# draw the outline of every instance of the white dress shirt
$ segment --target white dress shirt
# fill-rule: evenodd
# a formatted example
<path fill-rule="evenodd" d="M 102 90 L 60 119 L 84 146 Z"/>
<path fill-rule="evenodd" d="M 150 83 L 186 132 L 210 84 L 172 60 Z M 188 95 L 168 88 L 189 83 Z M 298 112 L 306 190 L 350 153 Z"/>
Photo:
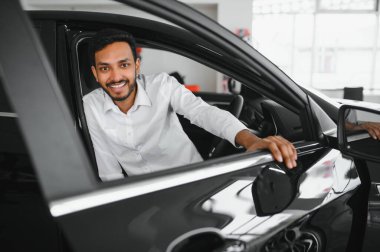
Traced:
<path fill-rule="evenodd" d="M 95 90 L 83 97 L 84 110 L 95 153 L 100 178 L 104 181 L 116 179 L 123 177 L 121 166 L 129 176 L 151 172 L 202 161 L 202 158 L 194 145 L 183 130 L 176 113 L 183 115 L 194 124 L 205 129 L 211 133 L 227 140 L 235 146 L 235 137 L 238 132 L 246 128 L 241 122 L 228 112 L 209 105 L 167 74 L 162 73 L 157 75 L 143 76 L 137 80 L 137 92 L 134 104 L 127 113 L 121 112 L 106 92 L 100 88 Z"/>

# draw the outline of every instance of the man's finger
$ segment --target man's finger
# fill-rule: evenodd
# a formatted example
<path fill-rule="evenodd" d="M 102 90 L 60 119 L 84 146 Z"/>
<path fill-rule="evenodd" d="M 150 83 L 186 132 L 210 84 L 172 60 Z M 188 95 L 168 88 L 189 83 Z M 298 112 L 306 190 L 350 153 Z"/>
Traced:
<path fill-rule="evenodd" d="M 268 148 L 272 154 L 275 160 L 279 162 L 283 162 L 283 158 L 281 153 L 278 147 L 277 148 L 277 144 L 273 142 L 270 142 L 268 146 Z"/>
<path fill-rule="evenodd" d="M 297 160 L 298 156 L 297 158 L 297 151 L 293 144 L 286 139 L 281 136 L 278 136 L 279 139 L 286 143 L 289 148 L 290 148 L 289 153 L 291 153 L 293 159 L 296 160 Z M 294 164 L 296 163 L 294 160 Z"/>
<path fill-rule="evenodd" d="M 289 145 L 285 143 L 281 143 L 280 145 L 280 149 L 283 157 L 285 161 L 286 166 L 289 168 L 293 168 L 294 163 L 293 162 L 293 152 Z"/>
<path fill-rule="evenodd" d="M 275 137 L 270 137 L 270 140 L 276 143 L 277 146 L 281 153 L 281 155 L 283 159 L 286 166 L 291 169 L 291 168 L 295 167 L 295 159 L 294 161 L 295 156 L 291 143 L 279 136 L 273 136 Z"/>
<path fill-rule="evenodd" d="M 269 136 L 258 141 L 249 147 L 248 150 L 267 149 L 270 151 L 274 159 L 278 162 L 284 162 L 286 166 L 290 169 L 297 166 L 296 162 L 297 156 L 297 152 L 295 148 L 292 143 L 291 143 L 282 137 L 280 136 Z"/>
<path fill-rule="evenodd" d="M 380 129 L 376 127 L 373 127 L 374 132 L 378 140 L 380 137 Z"/>
<path fill-rule="evenodd" d="M 373 139 L 377 139 L 376 135 L 372 128 L 367 128 L 367 131 Z"/>

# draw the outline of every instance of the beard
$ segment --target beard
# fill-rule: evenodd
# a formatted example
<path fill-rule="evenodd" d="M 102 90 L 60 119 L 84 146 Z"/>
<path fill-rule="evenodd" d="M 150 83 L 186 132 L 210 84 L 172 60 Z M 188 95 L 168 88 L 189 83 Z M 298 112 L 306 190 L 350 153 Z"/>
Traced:
<path fill-rule="evenodd" d="M 102 86 L 103 89 L 109 96 L 113 101 L 117 101 L 118 102 L 126 100 L 133 92 L 136 88 L 137 84 L 136 83 L 136 77 L 132 83 L 129 83 L 129 81 L 125 80 L 118 81 L 117 83 L 121 82 L 125 82 L 129 87 L 128 93 L 125 95 L 120 97 L 116 97 L 111 95 L 107 89 Z M 111 85 L 115 84 L 115 82 L 110 82 L 106 84 L 107 87 Z"/>

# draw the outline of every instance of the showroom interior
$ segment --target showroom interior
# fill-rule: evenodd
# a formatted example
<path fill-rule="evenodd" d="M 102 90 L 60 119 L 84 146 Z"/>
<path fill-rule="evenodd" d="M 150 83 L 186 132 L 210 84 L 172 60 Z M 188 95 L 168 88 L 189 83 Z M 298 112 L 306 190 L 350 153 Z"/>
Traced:
<path fill-rule="evenodd" d="M 236 34 L 273 62 L 298 84 L 304 87 L 318 90 L 330 97 L 339 99 L 344 98 L 380 103 L 380 31 L 379 1 L 375 0 L 239 0 L 235 1 L 225 0 L 182 0 L 187 4 L 214 20 Z M 199 90 L 224 93 L 228 91 L 222 74 L 218 73 L 211 69 L 205 70 L 184 59 L 175 58 L 161 57 L 162 64 L 154 66 L 154 70 L 149 67 L 143 68 L 147 74 L 154 71 L 177 72 L 181 75 L 186 83 L 199 86 Z M 45 9 L 58 10 L 98 11 L 143 17 L 161 20 L 149 14 L 108 0 L 73 0 L 53 2 L 47 0 L 22 0 L 24 7 L 31 10 Z M 146 60 L 155 59 L 161 56 L 150 51 L 155 57 L 146 56 Z"/>

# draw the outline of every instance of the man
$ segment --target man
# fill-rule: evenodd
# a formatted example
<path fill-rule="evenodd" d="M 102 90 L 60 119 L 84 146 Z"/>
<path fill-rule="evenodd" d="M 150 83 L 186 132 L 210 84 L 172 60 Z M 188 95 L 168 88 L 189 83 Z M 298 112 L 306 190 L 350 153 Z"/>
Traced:
<path fill-rule="evenodd" d="M 244 125 L 228 112 L 209 105 L 178 83 L 174 78 L 164 74 L 145 76 L 140 74 L 140 59 L 136 57 L 136 50 L 134 38 L 127 32 L 111 29 L 99 31 L 91 42 L 91 55 L 93 61 L 92 72 L 101 88 L 95 90 L 83 98 L 84 108 L 87 122 L 94 148 L 100 177 L 103 181 L 123 178 L 121 167 L 129 176 L 146 173 L 201 161 L 201 157 L 194 145 L 184 132 L 178 119 L 176 113 L 183 115 L 193 123 L 216 135 L 229 141 L 236 146 L 240 145 L 248 150 L 269 149 L 276 160 L 285 163 L 288 168 L 292 168 L 296 166 L 297 153 L 293 145 L 278 135 L 262 139 L 250 133 Z"/>

